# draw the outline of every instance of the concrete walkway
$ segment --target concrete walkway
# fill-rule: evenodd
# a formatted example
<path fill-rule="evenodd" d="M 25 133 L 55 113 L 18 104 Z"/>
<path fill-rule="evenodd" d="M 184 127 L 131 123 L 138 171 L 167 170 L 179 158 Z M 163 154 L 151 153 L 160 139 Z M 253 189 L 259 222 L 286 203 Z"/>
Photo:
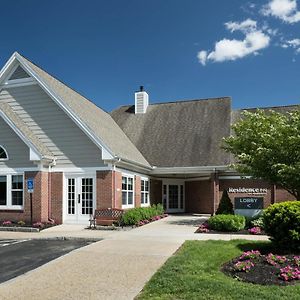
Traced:
<path fill-rule="evenodd" d="M 104 238 L 104 240 L 76 250 L 23 275 L 0 285 L 0 294 L 1 299 L 93 299 L 132 299 L 138 294 L 149 279 L 180 246 L 185 240 L 196 239 L 200 240 L 217 239 L 223 239 L 228 240 L 238 238 L 242 238 L 266 240 L 268 237 L 258 236 L 224 235 L 210 234 L 193 234 L 198 225 L 207 218 L 199 216 L 169 216 L 169 217 L 142 227 L 127 231 L 104 231 L 86 230 L 81 226 L 62 225 L 37 233 L 26 233 L 0 232 L 0 238 L 38 238 L 67 237 Z"/>

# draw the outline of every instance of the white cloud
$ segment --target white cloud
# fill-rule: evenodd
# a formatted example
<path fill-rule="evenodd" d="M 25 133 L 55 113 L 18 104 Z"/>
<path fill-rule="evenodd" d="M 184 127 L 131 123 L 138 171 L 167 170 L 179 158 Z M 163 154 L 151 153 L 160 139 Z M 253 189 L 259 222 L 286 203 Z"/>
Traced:
<path fill-rule="evenodd" d="M 236 22 L 232 22 L 232 21 L 225 23 L 226 28 L 232 32 L 237 31 L 241 31 L 245 33 L 255 30 L 257 27 L 257 22 L 251 19 L 248 19 L 240 23 Z"/>
<path fill-rule="evenodd" d="M 197 53 L 199 54 L 197 55 L 199 62 L 203 65 L 207 64 L 206 63 L 207 57 L 207 51 L 203 50 Z"/>
<path fill-rule="evenodd" d="M 262 14 L 268 16 L 268 15 L 276 17 L 287 23 L 295 23 L 300 21 L 300 11 L 298 11 L 297 6 L 297 1 L 295 0 L 271 0 L 268 4 L 264 6 L 262 10 L 261 9 Z"/>
<path fill-rule="evenodd" d="M 300 52 L 300 39 L 298 38 L 290 40 L 288 40 L 284 41 L 281 45 L 282 48 L 291 48 L 295 49 L 295 51 L 298 55 Z"/>
<path fill-rule="evenodd" d="M 242 40 L 232 39 L 223 39 L 215 43 L 215 47 L 213 51 L 209 52 L 203 50 L 198 53 L 198 59 L 201 64 L 204 65 L 209 61 L 216 62 L 231 61 L 242 58 L 251 54 L 257 55 L 259 50 L 263 49 L 269 46 L 270 41 L 270 37 L 261 30 L 257 29 L 257 22 L 250 19 L 248 19 L 240 23 L 236 22 L 231 22 L 225 23 L 226 28 L 232 32 L 235 31 L 240 31 L 244 33 L 246 37 Z"/>

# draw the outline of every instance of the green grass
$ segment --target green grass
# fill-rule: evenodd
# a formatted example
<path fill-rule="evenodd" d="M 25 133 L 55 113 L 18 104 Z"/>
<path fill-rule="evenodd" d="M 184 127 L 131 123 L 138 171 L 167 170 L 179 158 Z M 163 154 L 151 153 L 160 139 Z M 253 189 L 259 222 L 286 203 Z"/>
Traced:
<path fill-rule="evenodd" d="M 151 279 L 146 285 L 143 290 L 136 298 L 140 300 L 145 299 L 208 299 L 218 300 L 219 299 L 236 299 L 240 300 L 249 299 L 256 300 L 260 299 L 281 300 L 287 299 L 291 300 L 296 299 L 300 299 L 300 285 L 279 287 L 280 286 L 264 286 L 241 282 L 227 276 L 220 271 L 222 265 L 233 258 L 240 255 L 245 250 L 266 248 L 270 247 L 270 243 L 266 242 L 251 242 L 243 240 L 228 241 L 187 241 L 166 263 Z"/>

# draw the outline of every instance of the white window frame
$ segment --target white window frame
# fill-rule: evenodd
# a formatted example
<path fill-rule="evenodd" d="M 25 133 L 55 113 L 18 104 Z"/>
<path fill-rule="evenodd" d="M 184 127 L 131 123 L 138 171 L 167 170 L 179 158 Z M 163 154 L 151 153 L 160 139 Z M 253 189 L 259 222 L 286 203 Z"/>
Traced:
<path fill-rule="evenodd" d="M 134 175 L 126 174 L 122 173 L 122 205 L 122 209 L 134 208 L 135 206 L 135 184 Z M 128 196 L 129 192 L 132 192 L 132 204 L 128 204 Z M 132 179 L 132 190 L 128 190 L 128 180 L 129 178 Z M 126 189 L 123 189 L 123 177 L 126 177 L 127 179 Z M 126 204 L 123 204 L 123 192 L 126 192 Z"/>
<path fill-rule="evenodd" d="M 0 158 L 0 161 L 5 161 L 9 160 L 9 158 L 7 150 L 5 148 L 5 146 L 4 148 L 1 144 L 0 147 L 0 149 L 3 149 L 6 155 L 6 158 Z"/>
<path fill-rule="evenodd" d="M 150 182 L 149 178 L 143 177 L 141 179 L 141 206 L 144 207 L 150 206 Z M 146 199 L 145 195 L 149 195 L 147 197 L 148 202 L 147 203 L 143 203 L 143 198 Z M 145 190 L 145 182 L 148 182 L 148 191 Z M 142 181 L 144 181 L 144 191 L 142 188 Z"/>
<path fill-rule="evenodd" d="M 16 173 L 12 174 L 0 174 L 0 176 L 5 176 L 6 178 L 6 205 L 0 205 L 0 210 L 23 210 L 24 208 L 24 174 L 22 173 Z M 12 189 L 12 176 L 22 176 L 23 180 L 23 189 Z M 22 191 L 23 195 L 22 196 L 22 205 L 12 205 L 12 192 L 15 191 Z"/>

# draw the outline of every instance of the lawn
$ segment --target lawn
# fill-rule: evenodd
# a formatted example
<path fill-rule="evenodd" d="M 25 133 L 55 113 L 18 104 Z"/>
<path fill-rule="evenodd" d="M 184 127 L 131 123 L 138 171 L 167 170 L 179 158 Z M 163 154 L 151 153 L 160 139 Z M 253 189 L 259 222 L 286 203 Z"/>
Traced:
<path fill-rule="evenodd" d="M 236 299 L 240 300 L 249 299 L 268 299 L 273 300 L 278 299 L 282 300 L 287 299 L 291 300 L 296 299 L 300 300 L 300 285 L 279 287 L 280 286 L 264 286 L 241 282 L 226 276 L 220 270 L 221 266 L 226 262 L 239 255 L 245 250 L 269 248 L 271 243 L 265 242 L 251 242 L 242 240 L 228 241 L 187 241 L 166 263 L 150 280 L 136 299 L 202 299 Z"/>

